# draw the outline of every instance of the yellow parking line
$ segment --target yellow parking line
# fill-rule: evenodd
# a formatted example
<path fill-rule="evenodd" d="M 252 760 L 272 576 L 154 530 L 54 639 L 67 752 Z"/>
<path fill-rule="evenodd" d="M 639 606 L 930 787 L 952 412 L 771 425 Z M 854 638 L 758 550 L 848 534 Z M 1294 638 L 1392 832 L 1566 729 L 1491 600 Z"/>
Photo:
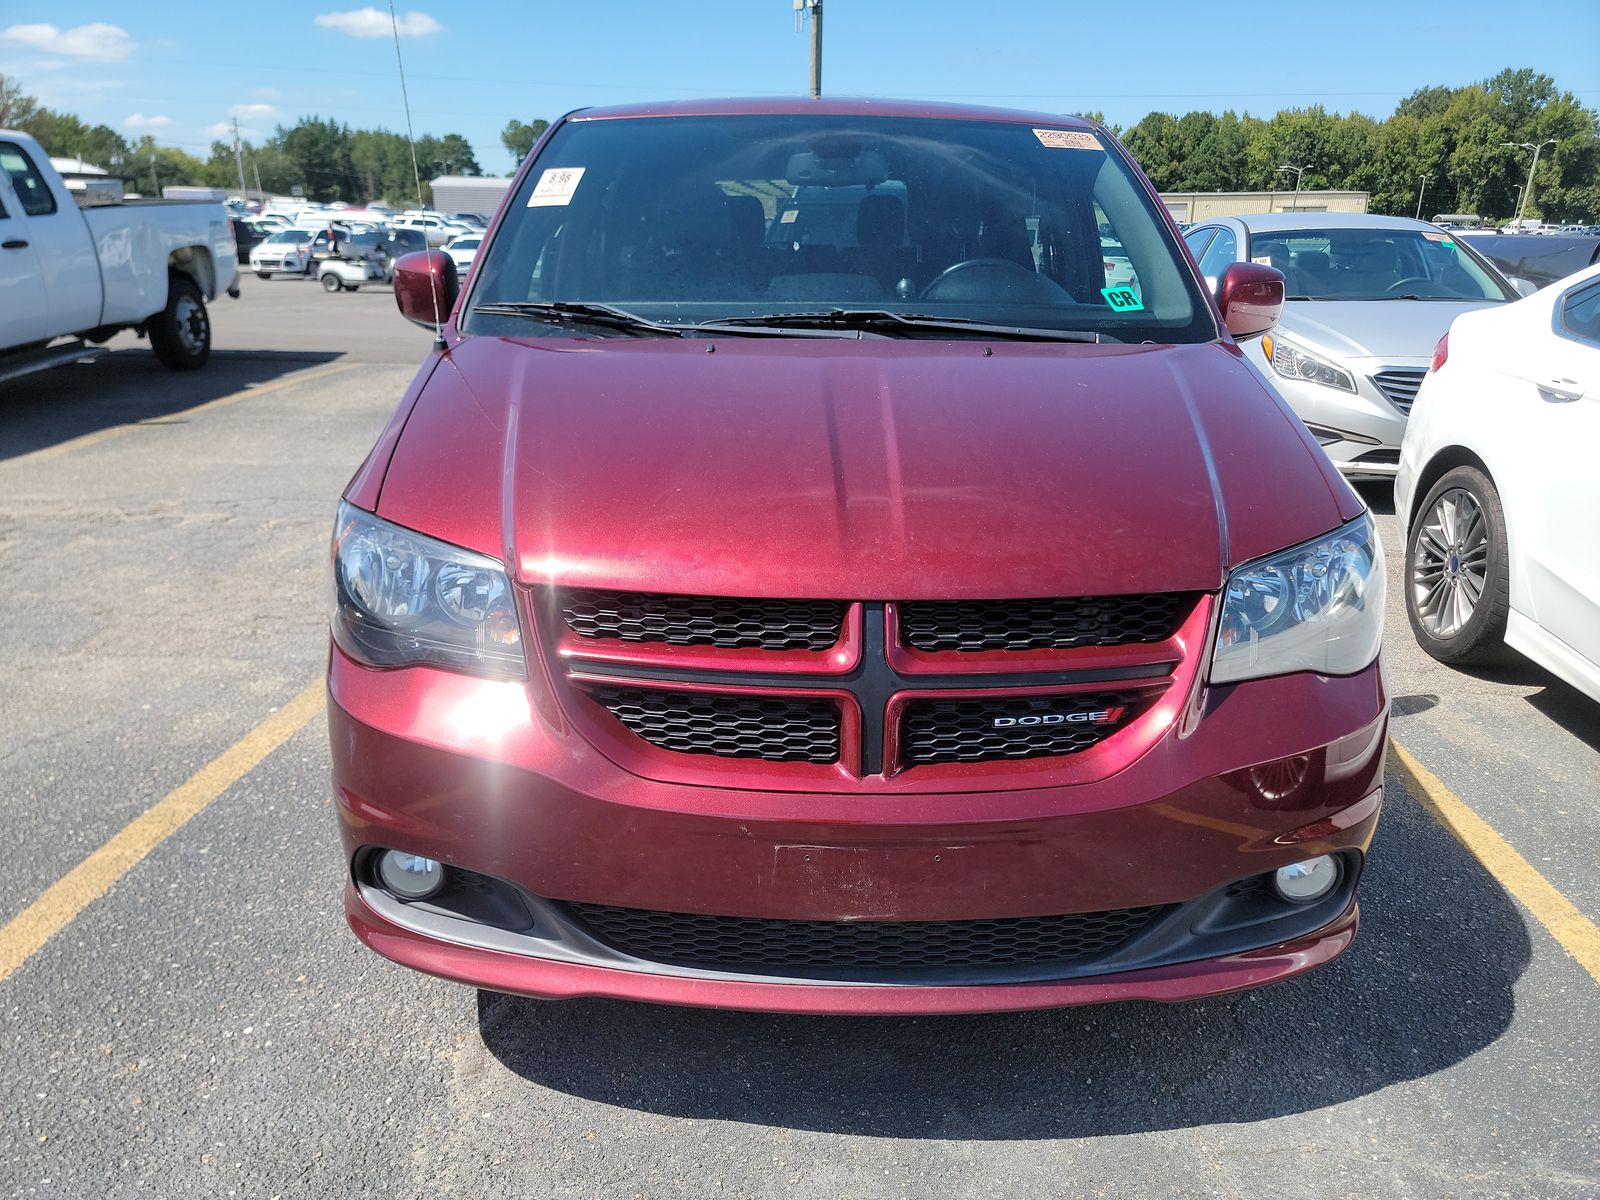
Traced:
<path fill-rule="evenodd" d="M 178 412 L 105 428 L 50 446 L 16 456 L 9 462 L 21 462 L 50 457 L 103 442 L 146 425 L 172 423 L 176 417 L 186 418 L 194 414 L 221 407 L 354 369 L 358 363 L 333 364 L 320 370 L 283 377 L 268 383 L 243 389 Z"/>
<path fill-rule="evenodd" d="M 1391 738 L 1389 769 L 1399 776 L 1407 791 L 1450 831 L 1511 894 L 1523 904 L 1590 976 L 1600 984 L 1600 927 L 1581 912 L 1495 830 L 1454 794 L 1407 750 Z"/>
<path fill-rule="evenodd" d="M 49 888 L 0 930 L 0 983 L 159 845 L 322 711 L 325 697 L 325 684 L 319 679 L 154 805 L 143 812 Z"/>

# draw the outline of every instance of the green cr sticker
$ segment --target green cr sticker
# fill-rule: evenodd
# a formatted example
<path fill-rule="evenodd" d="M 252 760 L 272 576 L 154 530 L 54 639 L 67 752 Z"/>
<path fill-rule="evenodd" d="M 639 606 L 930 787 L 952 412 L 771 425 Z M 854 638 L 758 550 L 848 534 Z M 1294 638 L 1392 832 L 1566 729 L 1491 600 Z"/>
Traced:
<path fill-rule="evenodd" d="M 1116 312 L 1142 311 L 1144 307 L 1138 295 L 1128 288 L 1124 287 L 1101 289 L 1101 294 L 1109 306 Z"/>

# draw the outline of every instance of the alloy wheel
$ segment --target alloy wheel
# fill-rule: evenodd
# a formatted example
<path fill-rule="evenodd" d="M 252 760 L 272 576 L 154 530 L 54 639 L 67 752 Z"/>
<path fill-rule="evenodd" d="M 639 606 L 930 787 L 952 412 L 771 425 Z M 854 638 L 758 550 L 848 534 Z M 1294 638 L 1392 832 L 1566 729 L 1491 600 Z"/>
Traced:
<path fill-rule="evenodd" d="M 1441 494 L 1419 528 L 1411 571 L 1410 584 L 1415 611 L 1428 632 L 1439 639 L 1458 634 L 1472 618 L 1487 586 L 1489 537 L 1487 524 L 1479 500 L 1467 490 L 1454 488 Z"/>

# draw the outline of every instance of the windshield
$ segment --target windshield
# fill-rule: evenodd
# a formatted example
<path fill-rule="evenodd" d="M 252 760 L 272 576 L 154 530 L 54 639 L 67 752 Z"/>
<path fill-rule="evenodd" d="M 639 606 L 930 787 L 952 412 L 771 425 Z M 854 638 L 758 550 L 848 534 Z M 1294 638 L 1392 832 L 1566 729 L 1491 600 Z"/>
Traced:
<path fill-rule="evenodd" d="M 986 121 L 806 114 L 575 120 L 559 127 L 508 205 L 499 234 L 477 267 L 463 327 L 470 332 L 529 334 L 539 322 L 471 311 L 478 306 L 558 302 L 611 305 L 658 322 L 684 324 L 798 313 L 871 310 L 1096 334 L 1123 341 L 1195 342 L 1219 336 L 1210 310 L 1176 250 L 1176 243 L 1127 163 L 1090 132 Z"/>
<path fill-rule="evenodd" d="M 1463 243 L 1446 231 L 1405 228 L 1308 229 L 1254 233 L 1249 242 L 1251 261 L 1278 268 L 1284 275 L 1289 299 L 1334 300 L 1373 300 L 1403 298 L 1434 300 L 1494 300 L 1515 299 Z"/>
<path fill-rule="evenodd" d="M 267 241 L 275 243 L 299 243 L 311 240 L 311 235 L 308 231 L 296 230 L 284 230 L 273 234 Z"/>

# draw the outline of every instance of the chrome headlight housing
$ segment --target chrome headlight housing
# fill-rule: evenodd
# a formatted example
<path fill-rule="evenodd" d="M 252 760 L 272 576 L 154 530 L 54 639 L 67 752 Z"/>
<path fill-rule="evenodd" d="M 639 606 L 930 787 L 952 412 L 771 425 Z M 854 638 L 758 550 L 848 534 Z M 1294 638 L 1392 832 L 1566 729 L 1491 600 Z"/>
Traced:
<path fill-rule="evenodd" d="M 1364 514 L 1331 534 L 1235 568 L 1228 577 L 1210 675 L 1213 684 L 1304 671 L 1347 676 L 1363 670 L 1377 658 L 1382 639 L 1386 585 L 1381 543 L 1370 515 Z"/>
<path fill-rule="evenodd" d="M 509 579 L 499 561 L 425 536 L 380 519 L 349 504 L 340 503 L 333 543 L 334 600 L 331 624 L 334 639 L 347 655 L 371 666 L 388 667 L 427 664 L 498 676 L 522 676 L 525 672 L 524 650 L 515 600 Z"/>
<path fill-rule="evenodd" d="M 1355 394 L 1358 390 L 1352 374 L 1279 334 L 1268 334 L 1263 337 L 1262 350 L 1274 372 L 1285 379 L 1316 383 Z"/>

